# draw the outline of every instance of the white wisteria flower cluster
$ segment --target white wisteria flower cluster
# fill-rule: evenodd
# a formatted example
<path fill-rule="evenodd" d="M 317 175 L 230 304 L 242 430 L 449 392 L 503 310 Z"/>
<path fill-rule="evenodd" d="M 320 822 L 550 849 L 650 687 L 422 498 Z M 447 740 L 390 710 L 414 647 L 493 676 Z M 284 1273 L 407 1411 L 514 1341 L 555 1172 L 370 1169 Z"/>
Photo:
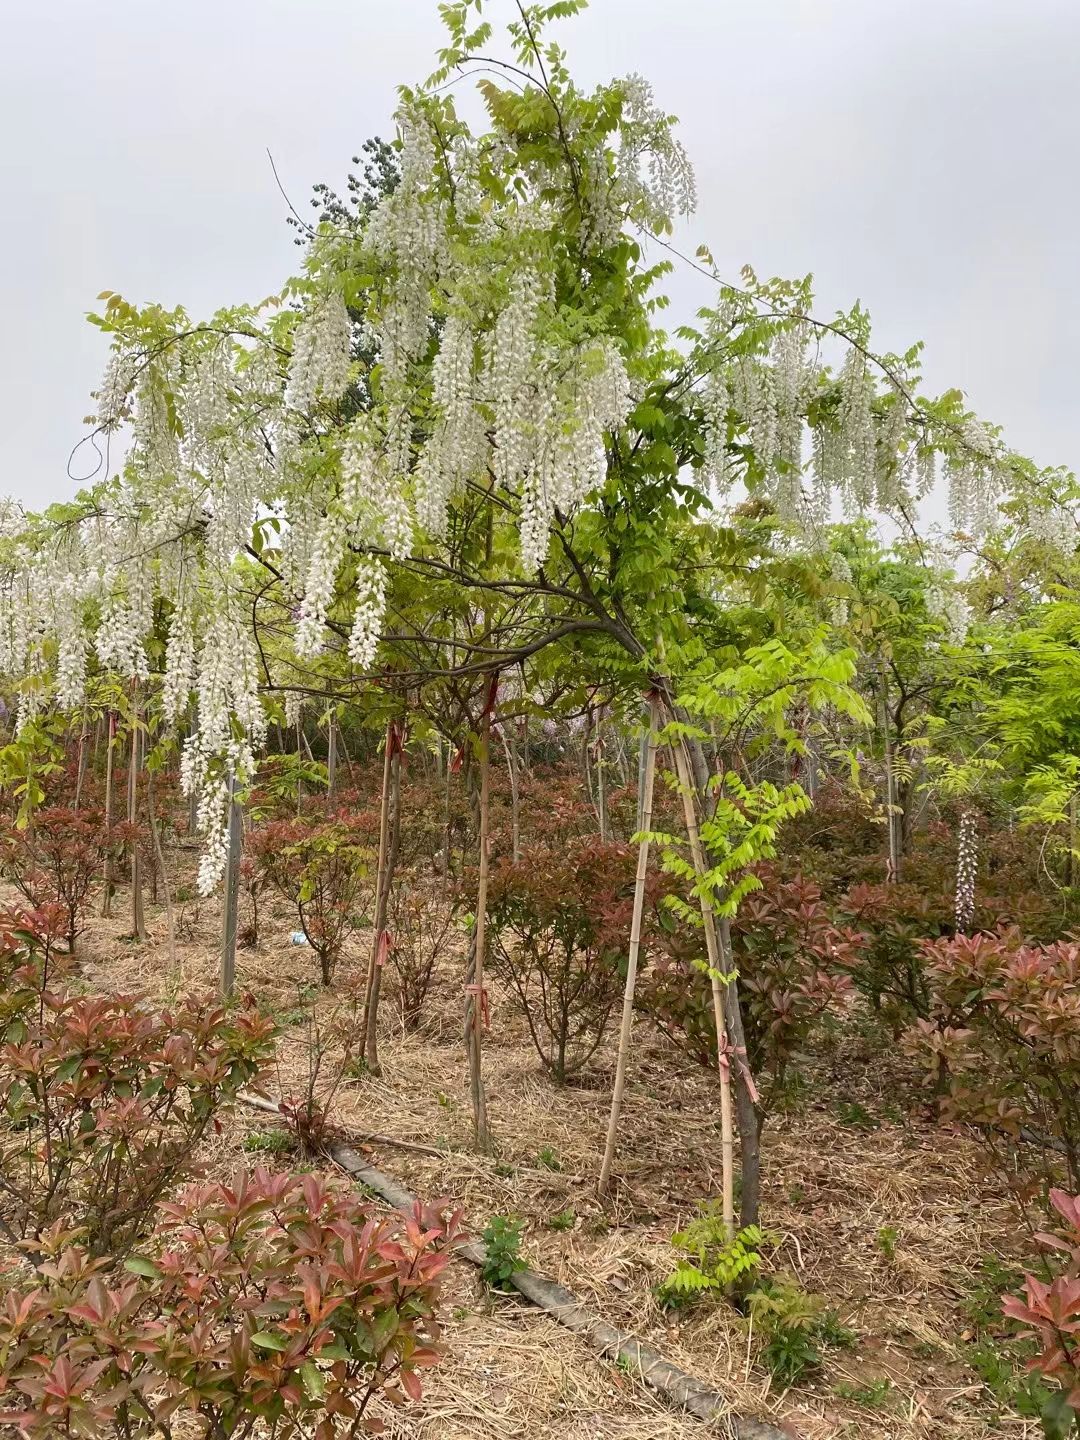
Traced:
<path fill-rule="evenodd" d="M 445 537 L 461 496 L 490 497 L 519 527 L 520 571 L 532 576 L 547 564 L 553 532 L 607 482 L 611 459 L 654 390 L 687 400 L 687 424 L 697 424 L 703 470 L 721 497 L 738 484 L 764 488 L 784 516 L 818 529 L 838 495 L 848 511 L 903 507 L 946 474 L 956 525 L 986 526 L 1011 461 L 996 434 L 950 402 L 935 409 L 915 400 L 916 356 L 874 361 L 862 311 L 825 328 L 810 320 L 806 288 L 724 287 L 704 334 L 681 355 L 650 320 L 648 245 L 695 205 L 694 175 L 672 125 L 639 75 L 583 96 L 558 63 L 524 88 L 481 80 L 492 126 L 474 134 L 439 86 L 402 94 L 394 175 L 352 224 L 323 224 L 309 246 L 304 273 L 266 305 L 223 310 L 203 324 L 154 304 L 138 309 L 112 293 L 98 322 L 113 339 L 105 375 L 96 394 L 98 436 L 129 445 L 118 475 L 106 475 L 58 518 L 0 511 L 0 670 L 19 681 L 19 723 L 25 725 L 46 703 L 77 711 L 96 667 L 142 696 L 156 695 L 167 726 L 188 725 L 181 773 L 208 839 L 199 881 L 212 887 L 222 870 L 229 777 L 250 778 L 267 728 L 267 696 L 284 695 L 287 721 L 295 724 L 307 675 L 329 647 L 363 677 L 374 669 L 395 567 Z M 260 645 L 260 606 L 275 605 L 274 645 Z M 822 341 L 830 338 L 838 354 L 826 365 Z"/>
<path fill-rule="evenodd" d="M 955 899 L 955 920 L 957 932 L 963 933 L 969 929 L 974 918 L 978 855 L 977 815 L 969 809 L 963 812 L 960 822 L 958 840 L 956 890 Z"/>

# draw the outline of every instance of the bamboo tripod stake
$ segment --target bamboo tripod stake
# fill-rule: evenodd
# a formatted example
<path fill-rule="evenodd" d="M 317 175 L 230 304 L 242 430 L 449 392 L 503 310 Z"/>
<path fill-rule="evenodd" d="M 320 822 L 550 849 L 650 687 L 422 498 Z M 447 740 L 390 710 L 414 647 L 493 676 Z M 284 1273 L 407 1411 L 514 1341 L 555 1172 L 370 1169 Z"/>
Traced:
<path fill-rule="evenodd" d="M 386 923 L 387 905 L 387 877 L 390 821 L 390 779 L 393 750 L 393 720 L 387 726 L 385 740 L 380 810 L 380 824 L 376 890 L 376 924 L 366 983 L 363 1031 L 360 1041 L 359 1054 L 377 1075 L 379 1066 L 374 1012 L 378 969 L 382 959 L 383 935 Z"/>
<path fill-rule="evenodd" d="M 633 1008 L 641 935 L 645 889 L 650 844 L 648 836 L 651 826 L 656 754 L 656 735 L 659 706 L 658 696 L 650 696 L 648 729 L 644 744 L 639 810 L 639 827 L 641 834 L 639 843 L 627 971 L 623 1000 L 616 1068 L 604 1155 L 597 1188 L 602 1195 L 608 1190 L 625 1087 L 626 1071 L 633 1018 Z"/>
<path fill-rule="evenodd" d="M 479 826 L 479 867 L 477 905 L 474 936 L 475 955 L 470 987 L 472 1002 L 468 1043 L 471 1100 L 474 1126 L 474 1139 L 478 1149 L 486 1153 L 491 1144 L 482 1069 L 482 1044 L 484 1013 L 484 976 L 490 847 L 489 828 L 490 790 L 489 782 L 491 710 L 494 703 L 495 685 L 493 680 L 480 726 L 479 764 L 480 772 Z"/>

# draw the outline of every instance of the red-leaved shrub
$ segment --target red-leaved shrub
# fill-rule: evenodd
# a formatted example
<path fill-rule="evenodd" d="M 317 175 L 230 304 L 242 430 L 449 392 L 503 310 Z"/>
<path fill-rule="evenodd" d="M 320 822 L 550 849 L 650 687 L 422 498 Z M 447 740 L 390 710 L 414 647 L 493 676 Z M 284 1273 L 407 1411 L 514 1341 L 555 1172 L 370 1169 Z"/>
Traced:
<path fill-rule="evenodd" d="M 559 1084 L 583 1067 L 597 1050 L 622 986 L 620 966 L 628 946 L 633 897 L 635 856 L 631 847 L 573 840 L 558 847 L 535 847 L 527 850 L 517 864 L 503 860 L 493 870 L 487 895 L 492 928 L 492 965 L 517 995 L 534 1045 L 545 1067 Z"/>
<path fill-rule="evenodd" d="M 342 811 L 321 822 L 309 817 L 272 822 L 255 829 L 248 842 L 253 858 L 272 886 L 295 907 L 301 929 L 318 958 L 323 985 L 330 985 L 334 969 L 348 936 L 368 920 L 374 901 L 376 856 L 371 847 L 370 827 L 364 818 Z"/>
<path fill-rule="evenodd" d="M 1037 1240 L 1063 1257 L 1057 1272 L 1050 1280 L 1041 1280 L 1030 1274 L 1024 1276 L 1024 1297 L 1007 1296 L 1003 1305 L 1004 1314 L 1022 1324 L 1025 1338 L 1035 1338 L 1042 1348 L 1026 1368 L 1056 1382 L 1061 1387 L 1044 1410 L 1043 1421 L 1046 1436 L 1070 1435 L 1080 1407 L 1080 1197 L 1055 1188 L 1050 1191 L 1049 1199 L 1064 1224 L 1055 1234 L 1039 1234 Z"/>
<path fill-rule="evenodd" d="M 136 831 L 125 823 L 106 827 L 101 813 L 51 806 L 38 810 L 24 830 L 11 823 L 5 827 L 2 837 L 3 872 L 35 910 L 53 903 L 62 907 L 66 918 L 66 939 L 72 953 L 93 893 L 102 877 L 106 852 L 117 852 L 123 844 L 135 839 Z"/>
<path fill-rule="evenodd" d="M 1025 945 L 1016 930 L 925 942 L 922 948 L 931 999 L 930 1018 L 917 1022 L 907 1037 L 907 1047 L 926 1062 L 947 1119 L 975 1124 L 1016 1139 L 1025 1129 L 1050 1142 L 1030 1146 L 1030 1160 L 1061 1154 L 1073 1187 L 1080 1186 L 1080 1120 L 1075 1099 L 1080 1090 L 1080 945 L 1062 942 L 1044 946 Z"/>
<path fill-rule="evenodd" d="M 762 869 L 762 888 L 744 899 L 731 923 L 733 959 L 739 978 L 748 1059 L 752 1072 L 764 1081 L 763 1102 L 767 1106 L 770 1086 L 782 1083 L 789 1064 L 808 1037 L 815 1023 L 827 1012 L 844 1007 L 852 992 L 851 971 L 859 966 L 864 936 L 835 922 L 817 887 L 799 877 L 783 882 L 772 870 Z M 700 930 L 667 924 L 654 931 L 661 951 L 640 986 L 640 1001 L 659 1025 L 703 1064 L 716 1065 L 716 1038 L 709 979 L 703 970 L 704 946 Z"/>
<path fill-rule="evenodd" d="M 379 1218 L 347 1191 L 310 1175 L 301 1178 L 256 1171 L 220 1184 L 192 1185 L 165 1206 L 145 1254 L 130 1258 L 123 1269 L 91 1256 L 59 1228 L 46 1237 L 32 1284 L 10 1288 L 0 1308 L 0 1422 L 29 1437 L 118 1435 L 128 1440 L 193 1433 L 210 1437 L 272 1435 L 281 1440 L 379 1433 L 378 1398 L 398 1404 L 421 1397 L 420 1371 L 440 1359 L 434 1303 L 459 1220 L 419 1209 L 409 1218 Z"/>
<path fill-rule="evenodd" d="M 0 1221 L 8 1236 L 35 1241 L 58 1219 L 82 1229 L 93 1252 L 121 1252 L 139 1236 L 160 1197 L 187 1173 L 195 1150 L 221 1106 L 231 1101 L 268 1058 L 272 1027 L 249 1002 L 228 1014 L 208 997 L 192 997 L 160 1011 L 137 995 L 92 996 L 67 993 L 49 974 L 38 947 L 40 937 L 9 917 L 0 933 L 0 1017 L 4 1025 L 0 1056 Z"/>

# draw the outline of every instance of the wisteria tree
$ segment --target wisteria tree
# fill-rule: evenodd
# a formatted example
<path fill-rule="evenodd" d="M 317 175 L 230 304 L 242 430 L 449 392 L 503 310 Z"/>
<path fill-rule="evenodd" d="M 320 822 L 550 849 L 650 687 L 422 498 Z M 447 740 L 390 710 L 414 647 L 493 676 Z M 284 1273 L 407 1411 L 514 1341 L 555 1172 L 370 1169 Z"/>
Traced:
<path fill-rule="evenodd" d="M 586 2 L 514 3 L 500 49 L 483 0 L 453 0 L 441 7 L 448 41 L 427 81 L 401 89 L 393 147 L 372 150 L 377 183 L 353 204 L 330 203 L 305 242 L 303 270 L 262 303 L 231 306 L 205 319 L 105 292 L 95 321 L 112 345 L 91 438 L 104 470 L 75 500 L 36 517 L 5 507 L 0 572 L 0 669 L 17 684 L 20 731 L 45 709 L 78 710 L 90 675 L 107 671 L 136 694 L 152 694 L 166 728 L 186 728 L 181 773 L 205 838 L 199 886 L 211 891 L 226 865 L 229 785 L 251 782 L 272 712 L 292 720 L 309 694 L 346 704 L 390 666 L 413 688 L 455 680 L 561 663 L 618 691 L 658 694 L 692 753 L 696 730 L 680 700 L 725 687 L 736 670 L 712 648 L 749 592 L 769 589 L 758 526 L 824 553 L 833 512 L 886 513 L 910 531 L 920 502 L 941 479 L 956 528 L 979 535 L 1008 496 L 1019 522 L 1051 539 L 1063 532 L 1065 480 L 1016 456 L 955 390 L 933 399 L 921 394 L 918 344 L 901 355 L 875 353 L 865 309 L 817 319 L 810 280 L 727 283 L 704 246 L 690 259 L 673 246 L 674 224 L 694 210 L 694 175 L 674 125 L 639 75 L 583 91 L 550 29 Z M 694 266 L 709 287 L 697 323 L 670 335 L 661 327 L 664 274 L 676 263 Z M 470 126 L 455 103 L 459 86 L 473 80 L 484 104 L 486 129 Z M 705 801 L 710 775 L 687 754 L 695 808 Z M 701 893 L 722 908 L 731 895 L 715 882 Z M 798 703 L 798 663 L 791 666 L 786 693 Z M 717 860 L 703 851 L 692 858 L 697 874 Z M 126 449 L 114 475 L 111 448 Z"/>

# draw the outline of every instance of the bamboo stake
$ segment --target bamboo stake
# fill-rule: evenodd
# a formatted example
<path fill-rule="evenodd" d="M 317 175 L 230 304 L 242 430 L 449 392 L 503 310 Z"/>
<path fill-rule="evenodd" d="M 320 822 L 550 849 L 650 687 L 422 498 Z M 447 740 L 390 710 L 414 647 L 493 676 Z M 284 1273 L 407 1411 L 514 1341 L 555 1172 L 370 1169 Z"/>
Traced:
<path fill-rule="evenodd" d="M 495 685 L 493 681 L 490 694 L 481 719 L 479 765 L 480 771 L 479 860 L 477 908 L 474 931 L 474 948 L 471 980 L 468 987 L 472 1003 L 469 1030 L 469 1057 L 470 1087 L 475 1143 L 484 1152 L 491 1146 L 482 1071 L 482 1039 L 485 1005 L 484 972 L 490 851 L 489 832 L 490 791 L 489 778 L 490 722 Z"/>
<path fill-rule="evenodd" d="M 393 721 L 389 721 L 386 730 L 380 804 L 380 823 L 376 889 L 376 917 L 374 937 L 366 981 L 363 1031 L 359 1046 L 359 1058 L 364 1059 L 372 1069 L 378 1066 L 377 1053 L 370 1058 L 367 1049 L 369 1036 L 374 1040 L 374 1026 L 371 1022 L 373 999 L 376 982 L 376 973 L 381 960 L 380 951 L 386 916 L 384 897 L 389 842 L 390 816 L 390 783 L 393 741 Z"/>
<path fill-rule="evenodd" d="M 656 694 L 650 697 L 648 728 L 643 744 L 639 804 L 639 843 L 630 939 L 615 1075 L 604 1155 L 597 1188 L 602 1195 L 609 1187 L 623 1097 L 633 1015 L 633 1006 L 640 945 L 645 889 L 649 852 L 655 770 L 657 721 L 659 706 Z"/>
<path fill-rule="evenodd" d="M 368 1067 L 375 1076 L 380 1073 L 377 1042 L 377 1020 L 381 989 L 381 980 L 390 941 L 387 925 L 388 912 L 400 835 L 400 784 L 401 758 L 400 737 L 396 727 L 391 724 L 387 736 L 387 746 L 390 759 L 387 793 L 387 837 L 378 885 L 375 937 L 365 1018 L 364 1045 L 360 1053 L 366 1057 Z M 383 850 L 382 820 L 381 815 L 380 849 Z"/>

